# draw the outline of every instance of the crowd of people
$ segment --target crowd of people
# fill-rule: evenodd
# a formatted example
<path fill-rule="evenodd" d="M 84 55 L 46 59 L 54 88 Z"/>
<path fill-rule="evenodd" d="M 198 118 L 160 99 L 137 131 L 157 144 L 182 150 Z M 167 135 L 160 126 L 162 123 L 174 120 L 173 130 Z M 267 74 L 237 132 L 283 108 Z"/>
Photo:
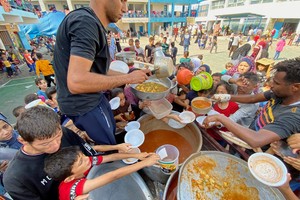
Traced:
<path fill-rule="evenodd" d="M 91 0 L 90 7 L 78 9 L 68 14 L 58 29 L 55 45 L 50 47 L 49 51 L 55 54 L 52 62 L 44 59 L 42 54 L 33 50 L 31 54 L 26 51 L 22 54 L 30 70 L 35 72 L 37 76 L 35 82 L 38 92 L 24 96 L 24 104 L 14 108 L 13 113 L 18 119 L 14 128 L 4 116 L 0 114 L 0 138 L 1 148 L 5 148 L 2 154 L 8 156 L 0 163 L 1 179 L 1 194 L 8 198 L 21 200 L 36 199 L 50 200 L 61 199 L 86 199 L 90 191 L 143 168 L 157 163 L 160 158 L 154 153 L 130 154 L 130 144 L 124 143 L 124 128 L 127 123 L 149 112 L 150 101 L 138 99 L 131 91 L 130 84 L 144 83 L 151 71 L 132 64 L 127 74 L 112 70 L 108 67 L 116 59 L 116 52 L 134 52 L 137 60 L 148 63 L 155 63 L 155 52 L 159 50 L 167 57 L 172 58 L 175 68 L 169 79 L 179 84 L 166 97 L 176 111 L 191 110 L 191 101 L 197 97 L 213 98 L 216 103 L 212 106 L 219 114 L 208 116 L 201 125 L 221 145 L 225 147 L 228 143 L 213 131 L 211 121 L 216 128 L 231 132 L 254 148 L 260 148 L 264 151 L 270 148 L 269 152 L 277 153 L 289 167 L 289 179 L 283 186 L 278 187 L 285 197 L 291 200 L 298 199 L 294 192 L 300 189 L 300 160 L 298 152 L 300 148 L 300 115 L 299 111 L 300 101 L 300 57 L 280 62 L 274 66 L 261 66 L 256 61 L 268 54 L 267 47 L 273 39 L 264 35 L 250 35 L 242 46 L 243 36 L 234 33 L 230 39 L 229 52 L 230 62 L 224 64 L 224 70 L 216 71 L 207 64 L 203 55 L 189 56 L 189 48 L 193 36 L 189 29 L 183 28 L 179 35 L 168 32 L 149 37 L 149 44 L 141 48 L 140 40 L 129 37 L 128 45 L 123 48 L 120 44 L 121 36 L 105 30 L 109 23 L 117 22 L 127 10 L 126 1 L 101 1 Z M 133 157 L 138 158 L 140 162 L 113 171 L 89 180 L 85 178 L 92 166 Z M 195 35 L 199 48 L 217 52 L 217 43 L 218 33 L 214 32 L 208 36 L 200 31 Z M 277 143 L 281 140 L 285 140 L 299 158 L 284 157 L 277 150 Z M 192 77 L 204 75 L 210 81 L 212 86 L 204 89 L 195 87 L 190 83 Z M 118 96 L 121 104 L 115 111 L 111 109 L 109 101 Z M 281 42 L 284 38 L 278 41 L 275 59 L 278 57 L 284 46 Z M 176 43 L 184 49 L 184 56 L 177 60 L 178 48 Z M 167 123 L 169 118 L 182 122 L 178 116 L 170 115 L 161 120 Z M 4 51 L 1 56 L 7 69 L 9 68 L 7 55 Z M 11 75 L 13 71 L 9 69 L 7 73 Z M 49 43 L 41 38 L 44 44 Z M 188 73 L 190 79 L 186 79 Z M 237 156 L 237 152 L 231 152 Z M 180 39 L 177 43 L 178 35 Z"/>

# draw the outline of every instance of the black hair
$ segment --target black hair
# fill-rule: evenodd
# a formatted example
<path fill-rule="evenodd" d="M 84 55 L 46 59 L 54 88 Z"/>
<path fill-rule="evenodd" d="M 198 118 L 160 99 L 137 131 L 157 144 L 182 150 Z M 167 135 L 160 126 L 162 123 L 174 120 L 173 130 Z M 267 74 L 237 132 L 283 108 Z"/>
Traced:
<path fill-rule="evenodd" d="M 41 140 L 44 139 L 48 139 L 56 135 L 57 134 L 57 130 L 61 128 L 60 125 L 60 119 L 58 115 L 50 108 L 43 106 L 36 106 L 27 110 L 20 115 L 18 119 L 16 124 L 16 128 L 18 131 L 21 137 L 26 141 L 30 143 L 37 139 Z"/>
<path fill-rule="evenodd" d="M 33 93 L 31 94 L 29 94 L 25 96 L 24 100 L 25 104 L 28 104 L 33 101 L 39 99 L 37 94 Z"/>
<path fill-rule="evenodd" d="M 61 182 L 72 174 L 72 167 L 77 160 L 79 156 L 80 152 L 80 148 L 77 146 L 69 146 L 71 147 L 66 147 L 61 149 L 55 153 L 53 154 L 48 155 L 45 159 L 44 164 L 44 170 L 47 174 L 49 176 L 55 180 Z"/>
<path fill-rule="evenodd" d="M 171 42 L 171 47 L 175 47 L 175 42 Z"/>
<path fill-rule="evenodd" d="M 228 93 L 229 94 L 233 94 L 233 90 L 232 86 L 228 83 L 222 80 L 216 85 L 215 90 L 215 94 L 217 89 L 219 86 L 224 86 Z"/>
<path fill-rule="evenodd" d="M 36 53 L 36 55 L 38 59 L 42 59 L 43 57 L 44 56 L 40 53 Z"/>
<path fill-rule="evenodd" d="M 247 79 L 248 79 L 248 81 L 252 83 L 254 85 L 255 85 L 259 83 L 259 77 L 256 73 L 252 72 L 247 72 L 242 75 L 241 76 Z"/>
<path fill-rule="evenodd" d="M 137 38 L 135 41 L 136 42 L 140 42 Z"/>
<path fill-rule="evenodd" d="M 12 112 L 13 114 L 16 118 L 20 116 L 20 114 L 21 114 L 25 111 L 26 111 L 25 107 L 23 106 L 18 106 L 14 108 Z"/>
<path fill-rule="evenodd" d="M 114 88 L 113 90 L 112 88 L 111 95 L 112 99 L 113 98 L 122 93 L 124 93 L 124 90 L 121 88 Z"/>
<path fill-rule="evenodd" d="M 284 80 L 288 83 L 300 83 L 300 57 L 297 57 L 297 58 L 285 60 L 278 63 L 274 66 L 274 68 L 276 71 L 277 72 L 284 72 L 286 73 L 286 77 L 285 75 Z"/>
<path fill-rule="evenodd" d="M 218 72 L 214 73 L 210 76 L 222 77 L 223 74 L 222 74 Z"/>
<path fill-rule="evenodd" d="M 48 98 L 48 99 L 52 100 L 52 95 L 56 93 L 57 93 L 56 88 L 55 86 L 52 86 L 46 89 L 46 94 Z"/>

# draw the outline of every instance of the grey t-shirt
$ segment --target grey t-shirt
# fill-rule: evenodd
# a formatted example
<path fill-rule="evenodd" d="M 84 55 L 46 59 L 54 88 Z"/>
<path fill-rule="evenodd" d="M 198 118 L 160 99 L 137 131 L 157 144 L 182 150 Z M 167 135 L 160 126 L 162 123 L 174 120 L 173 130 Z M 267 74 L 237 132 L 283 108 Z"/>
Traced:
<path fill-rule="evenodd" d="M 281 139 L 285 139 L 294 133 L 300 132 L 300 101 L 296 103 L 287 106 L 281 104 L 282 100 L 274 95 L 270 90 L 264 93 L 266 98 L 269 100 L 268 102 L 261 112 L 252 123 L 250 126 L 251 129 L 257 131 L 262 128 L 273 132 L 279 135 Z"/>

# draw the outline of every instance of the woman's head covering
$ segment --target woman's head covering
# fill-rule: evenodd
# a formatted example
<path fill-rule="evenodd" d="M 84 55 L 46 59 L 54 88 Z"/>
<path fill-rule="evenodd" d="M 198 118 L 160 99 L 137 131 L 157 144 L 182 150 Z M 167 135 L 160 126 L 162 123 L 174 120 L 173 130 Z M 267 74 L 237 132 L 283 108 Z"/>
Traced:
<path fill-rule="evenodd" d="M 254 72 L 255 70 L 255 64 L 253 58 L 252 58 L 248 56 L 244 57 L 240 60 L 238 64 L 231 68 L 226 74 L 232 76 L 234 75 L 232 74 L 238 73 L 238 67 L 241 62 L 245 62 L 250 66 L 249 71 L 250 72 Z"/>

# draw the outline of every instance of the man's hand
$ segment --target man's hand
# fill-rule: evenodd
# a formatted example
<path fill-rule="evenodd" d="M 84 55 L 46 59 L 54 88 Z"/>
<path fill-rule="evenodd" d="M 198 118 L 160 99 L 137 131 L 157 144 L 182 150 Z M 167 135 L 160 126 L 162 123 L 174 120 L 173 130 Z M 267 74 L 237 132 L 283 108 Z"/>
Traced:
<path fill-rule="evenodd" d="M 299 158 L 287 157 L 283 157 L 283 160 L 287 163 L 294 167 L 296 169 L 300 171 L 300 158 L 298 157 Z"/>
<path fill-rule="evenodd" d="M 146 80 L 148 79 L 147 73 L 151 73 L 152 72 L 148 69 L 144 69 L 142 70 L 136 70 L 131 73 L 128 74 L 129 78 L 130 76 L 130 81 L 129 83 L 133 84 L 137 84 L 142 83 Z"/>
<path fill-rule="evenodd" d="M 241 77 L 235 80 L 235 84 L 238 86 L 245 87 L 249 85 L 249 81 L 245 78 L 243 77 Z"/>
<path fill-rule="evenodd" d="M 139 159 L 140 160 L 144 160 L 150 155 L 152 154 L 145 152 L 143 152 L 141 153 L 136 154 L 135 158 Z"/>
<path fill-rule="evenodd" d="M 222 115 L 209 115 L 211 116 L 207 116 L 204 120 L 202 126 L 202 127 L 207 128 L 211 128 L 212 126 L 213 125 L 209 123 L 213 123 L 212 122 L 217 124 L 221 124 L 220 120 L 219 122 L 219 117 Z"/>
<path fill-rule="evenodd" d="M 288 145 L 293 149 L 293 153 L 298 153 L 296 152 L 300 150 L 300 133 L 296 133 L 296 134 L 291 135 L 287 140 Z"/>
<path fill-rule="evenodd" d="M 122 117 L 123 115 L 123 113 L 121 113 L 119 114 L 114 117 L 116 121 L 117 120 L 123 122 L 127 121 Z"/>
<path fill-rule="evenodd" d="M 117 149 L 119 153 L 125 153 L 131 150 L 132 148 L 131 149 L 131 144 L 127 143 L 121 143 L 123 144 L 119 144 L 116 146 L 116 150 Z"/>

